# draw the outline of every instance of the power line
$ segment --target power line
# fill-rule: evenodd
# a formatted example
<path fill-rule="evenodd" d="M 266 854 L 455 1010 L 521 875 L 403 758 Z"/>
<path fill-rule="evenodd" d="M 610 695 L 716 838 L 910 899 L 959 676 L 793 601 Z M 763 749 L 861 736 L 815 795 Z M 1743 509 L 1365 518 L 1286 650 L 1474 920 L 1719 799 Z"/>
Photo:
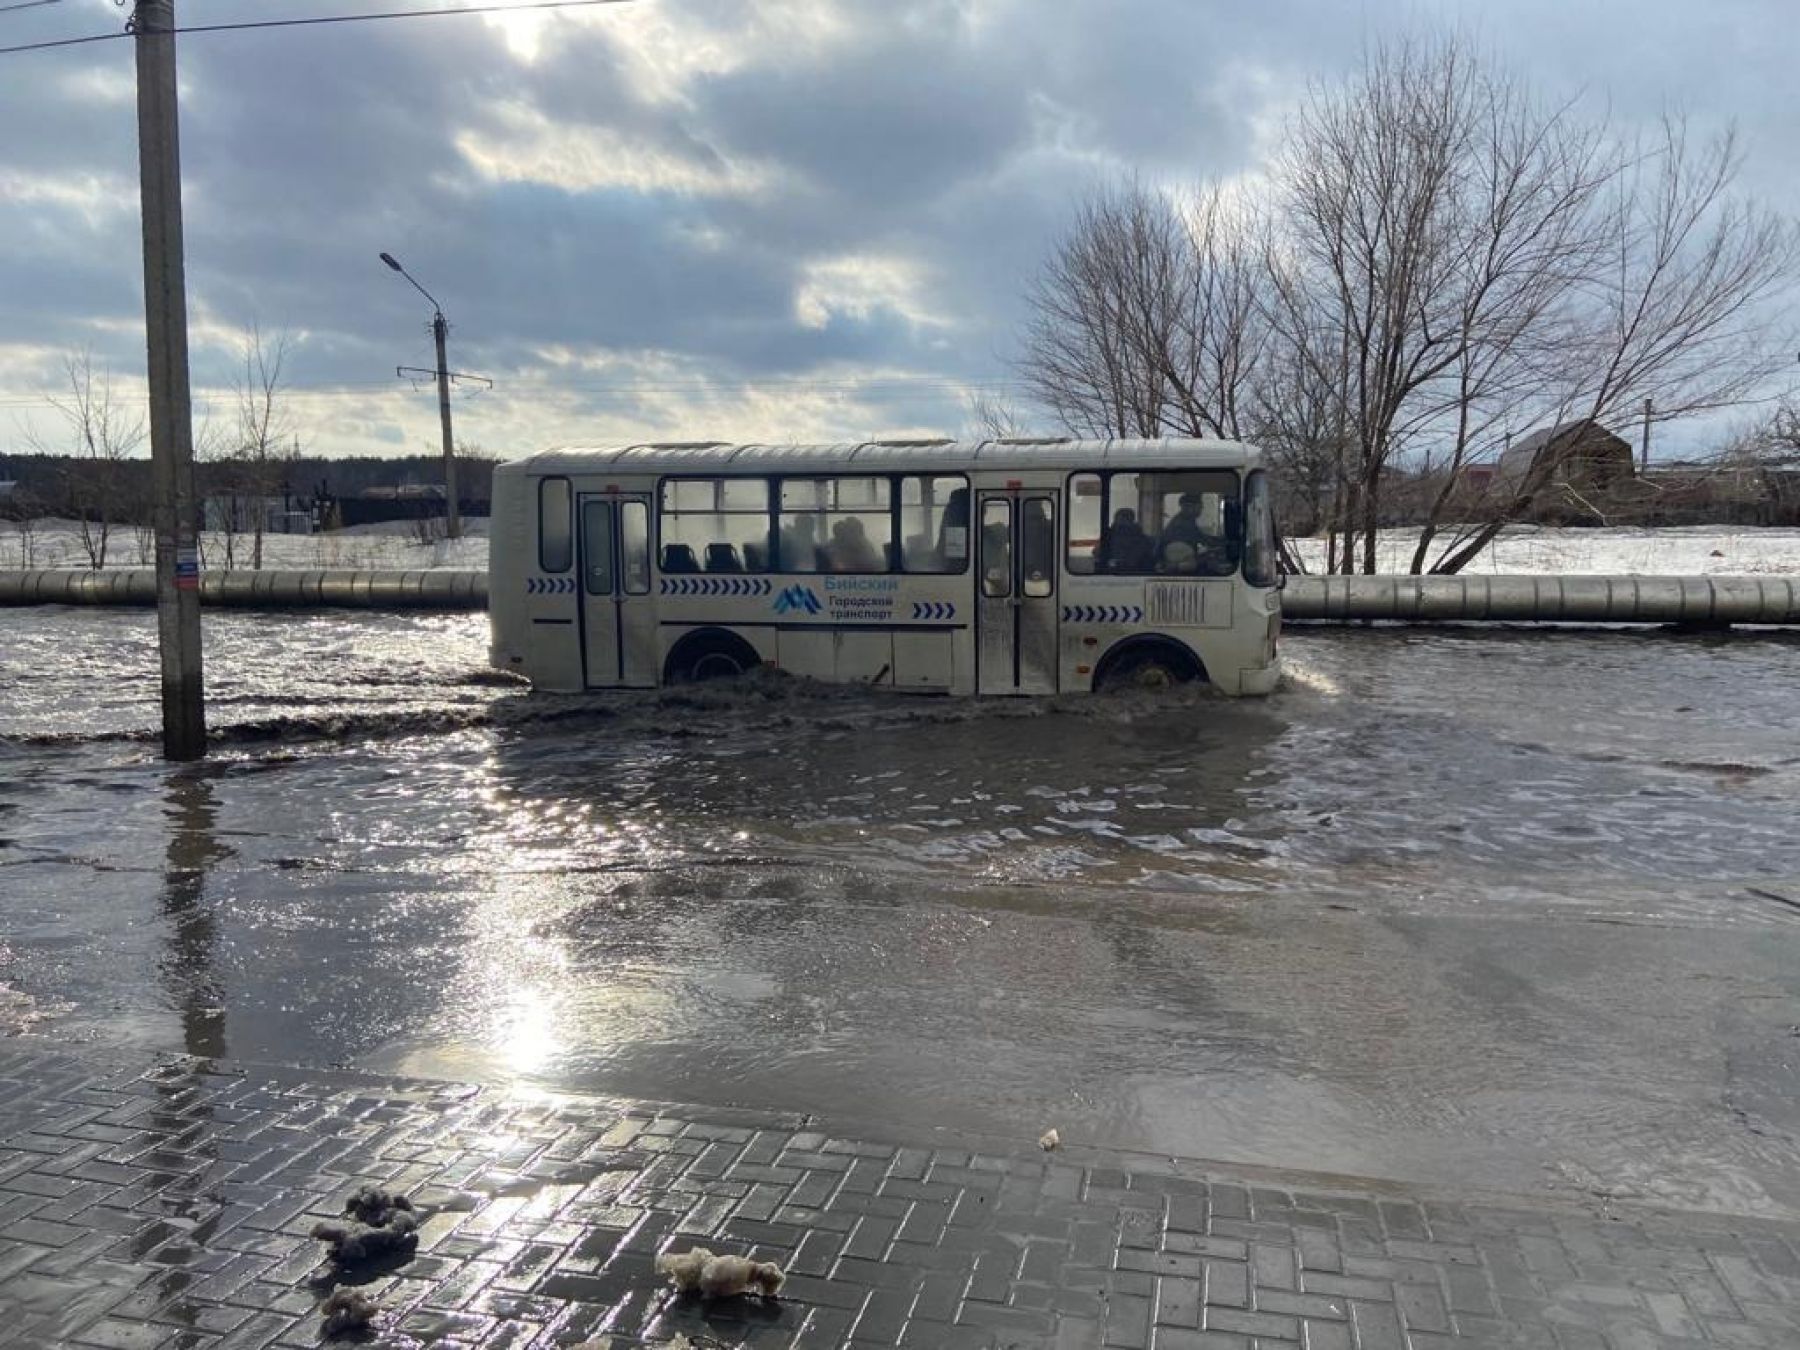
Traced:
<path fill-rule="evenodd" d="M 398 10 L 364 14 L 332 15 L 181 26 L 167 32 L 182 34 L 313 26 L 333 24 L 459 15 L 530 12 L 629 3 L 631 0 L 528 0 L 518 4 L 486 4 L 447 9 Z M 0 47 L 0 55 L 52 49 L 114 40 L 134 36 L 129 30 Z M 29 4 L 51 4 L 61 0 L 29 0 Z"/>
<path fill-rule="evenodd" d="M 0 5 L 0 14 L 46 6 L 61 3 L 63 0 L 19 0 L 19 2 Z"/>

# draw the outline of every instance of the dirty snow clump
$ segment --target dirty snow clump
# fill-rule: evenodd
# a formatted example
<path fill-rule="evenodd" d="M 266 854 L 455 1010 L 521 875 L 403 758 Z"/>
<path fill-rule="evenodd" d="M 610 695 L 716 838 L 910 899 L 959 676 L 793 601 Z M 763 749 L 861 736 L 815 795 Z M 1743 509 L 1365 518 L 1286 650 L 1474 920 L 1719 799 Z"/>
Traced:
<path fill-rule="evenodd" d="M 704 1298 L 724 1298 L 753 1293 L 772 1298 L 776 1296 L 785 1281 L 784 1272 L 774 1262 L 756 1262 L 736 1255 L 717 1255 L 703 1248 L 695 1248 L 685 1253 L 666 1253 L 656 1258 L 656 1273 L 666 1276 L 679 1292 L 698 1291 Z"/>

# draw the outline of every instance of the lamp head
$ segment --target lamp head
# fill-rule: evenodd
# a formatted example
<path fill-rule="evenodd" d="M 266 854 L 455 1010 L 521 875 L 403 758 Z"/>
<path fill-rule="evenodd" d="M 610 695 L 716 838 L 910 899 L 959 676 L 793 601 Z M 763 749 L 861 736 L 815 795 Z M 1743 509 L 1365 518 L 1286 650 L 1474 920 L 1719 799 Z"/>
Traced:
<path fill-rule="evenodd" d="M 381 260 L 394 271 L 403 273 L 403 269 L 398 261 L 390 254 L 382 251 L 379 255 Z"/>

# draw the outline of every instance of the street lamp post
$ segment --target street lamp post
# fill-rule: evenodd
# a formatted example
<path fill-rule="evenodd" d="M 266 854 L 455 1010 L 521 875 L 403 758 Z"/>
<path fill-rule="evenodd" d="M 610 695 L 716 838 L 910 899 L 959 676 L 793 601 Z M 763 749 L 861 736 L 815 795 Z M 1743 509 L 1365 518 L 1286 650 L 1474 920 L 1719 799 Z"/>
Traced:
<path fill-rule="evenodd" d="M 446 536 L 452 540 L 461 536 L 449 392 L 449 376 L 446 353 L 447 322 L 438 301 L 390 254 L 382 251 L 379 256 L 386 265 L 401 275 L 433 305 L 434 315 L 432 324 L 436 353 L 436 371 L 442 439 L 446 501 Z"/>

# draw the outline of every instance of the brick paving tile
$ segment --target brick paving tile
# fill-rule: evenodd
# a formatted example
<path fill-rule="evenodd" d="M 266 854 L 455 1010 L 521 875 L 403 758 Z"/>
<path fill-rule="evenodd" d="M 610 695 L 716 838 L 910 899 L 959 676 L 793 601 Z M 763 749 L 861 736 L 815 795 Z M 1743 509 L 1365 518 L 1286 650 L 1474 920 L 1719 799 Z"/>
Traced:
<path fill-rule="evenodd" d="M 1523 1199 L 1503 1204 L 1295 1177 L 1292 1183 L 1192 1162 L 1101 1155 L 1070 1147 L 1048 1158 L 1030 1141 L 881 1139 L 776 1113 L 573 1098 L 517 1100 L 499 1089 L 68 1050 L 20 1037 L 0 1046 L 0 1346 L 241 1350 L 319 1345 L 320 1247 L 307 1233 L 359 1184 L 378 1183 L 411 1194 L 423 1215 L 417 1253 L 355 1275 L 385 1311 L 371 1345 L 548 1350 L 607 1334 L 619 1350 L 689 1337 L 697 1344 L 732 1347 L 1121 1350 L 1642 1350 L 1800 1346 L 1800 1224 L 1650 1210 L 1594 1212 Z M 691 1245 L 778 1261 L 790 1274 L 781 1300 L 705 1302 L 677 1295 L 653 1270 L 657 1253 Z"/>

